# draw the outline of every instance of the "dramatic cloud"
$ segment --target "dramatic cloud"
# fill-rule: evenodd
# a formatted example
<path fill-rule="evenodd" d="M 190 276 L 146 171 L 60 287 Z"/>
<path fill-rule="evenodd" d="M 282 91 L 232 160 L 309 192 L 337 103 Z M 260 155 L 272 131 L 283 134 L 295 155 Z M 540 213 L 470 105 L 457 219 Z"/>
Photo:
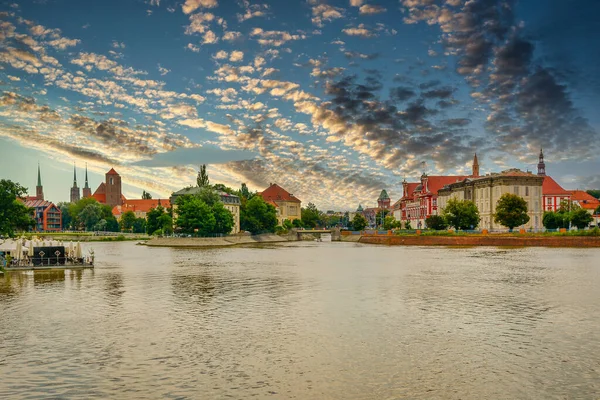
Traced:
<path fill-rule="evenodd" d="M 218 0 L 186 0 L 182 6 L 182 10 L 185 14 L 189 14 L 198 9 L 199 8 L 214 8 L 218 6 Z"/>
<path fill-rule="evenodd" d="M 371 15 L 383 13 L 387 11 L 385 7 L 377 5 L 371 5 L 365 4 L 360 7 L 359 12 L 362 15 Z"/>

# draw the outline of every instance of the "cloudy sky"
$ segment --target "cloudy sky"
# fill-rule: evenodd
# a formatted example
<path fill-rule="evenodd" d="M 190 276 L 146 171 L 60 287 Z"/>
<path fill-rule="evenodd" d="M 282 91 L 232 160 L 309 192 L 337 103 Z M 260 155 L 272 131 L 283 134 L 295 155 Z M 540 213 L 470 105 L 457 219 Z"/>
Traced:
<path fill-rule="evenodd" d="M 238 187 L 242 181 L 256 191 L 275 181 L 306 202 L 311 201 L 325 209 L 355 209 L 358 203 L 374 205 L 377 194 L 384 187 L 396 201 L 403 178 L 416 179 L 424 170 L 432 175 L 469 172 L 474 151 L 479 154 L 482 172 L 498 171 L 511 167 L 534 170 L 540 146 L 544 147 L 548 172 L 568 188 L 600 188 L 599 134 L 600 130 L 600 24 L 600 2 L 593 0 L 260 0 L 117 0 L 96 1 L 60 0 L 0 2 L 0 176 L 20 182 L 34 193 L 37 163 L 41 163 L 46 197 L 55 202 L 68 200 L 74 162 L 79 167 L 79 184 L 83 184 L 82 166 L 88 163 L 91 187 L 95 188 L 112 166 L 123 176 L 126 197 L 138 199 L 143 188 L 160 197 L 194 182 L 196 165 L 207 162 L 211 181 Z"/>

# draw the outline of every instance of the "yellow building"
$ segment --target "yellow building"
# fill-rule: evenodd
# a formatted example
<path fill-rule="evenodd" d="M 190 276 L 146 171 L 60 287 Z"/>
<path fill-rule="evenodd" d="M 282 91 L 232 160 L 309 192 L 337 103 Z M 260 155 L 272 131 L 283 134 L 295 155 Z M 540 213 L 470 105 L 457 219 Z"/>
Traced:
<path fill-rule="evenodd" d="M 507 228 L 493 222 L 498 199 L 505 193 L 517 194 L 527 202 L 530 221 L 521 228 L 540 230 L 542 226 L 543 209 L 542 204 L 542 186 L 544 177 L 521 171 L 517 169 L 511 169 L 498 173 L 494 173 L 475 178 L 468 178 L 445 186 L 438 191 L 438 207 L 443 210 L 450 198 L 473 201 L 479 210 L 480 218 L 479 229 L 502 230 Z"/>
<path fill-rule="evenodd" d="M 301 219 L 301 201 L 292 194 L 291 194 L 277 184 L 272 183 L 269 187 L 262 192 L 257 194 L 262 197 L 264 201 L 275 206 L 277 213 L 278 225 L 282 225 L 285 219 L 292 221 L 297 219 Z"/>

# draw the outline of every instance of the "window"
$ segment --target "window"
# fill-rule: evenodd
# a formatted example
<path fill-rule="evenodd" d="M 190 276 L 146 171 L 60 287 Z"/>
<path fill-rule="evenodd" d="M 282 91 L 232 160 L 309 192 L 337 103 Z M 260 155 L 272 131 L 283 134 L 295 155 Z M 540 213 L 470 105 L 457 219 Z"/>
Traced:
<path fill-rule="evenodd" d="M 518 186 L 514 186 L 514 193 L 515 195 L 519 195 L 519 188 Z"/>
<path fill-rule="evenodd" d="M 547 198 L 547 202 L 549 205 L 553 204 L 553 198 Z"/>
<path fill-rule="evenodd" d="M 114 184 L 114 178 L 110 177 L 112 178 L 109 178 L 109 184 L 112 185 Z"/>
<path fill-rule="evenodd" d="M 529 196 L 529 187 L 526 186 L 525 189 L 525 196 Z"/>

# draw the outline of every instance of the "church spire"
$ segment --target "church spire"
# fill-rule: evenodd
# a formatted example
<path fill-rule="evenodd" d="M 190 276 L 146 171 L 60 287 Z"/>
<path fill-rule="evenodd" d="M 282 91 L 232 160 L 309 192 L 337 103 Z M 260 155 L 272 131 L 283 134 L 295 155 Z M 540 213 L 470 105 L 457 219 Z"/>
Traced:
<path fill-rule="evenodd" d="M 546 176 L 545 167 L 544 157 L 542 148 L 540 148 L 539 158 L 538 167 L 538 176 Z"/>
<path fill-rule="evenodd" d="M 77 185 L 76 166 L 74 162 L 74 176 L 73 187 L 71 188 L 70 199 L 71 203 L 75 203 L 79 201 L 81 199 L 80 195 L 80 191 Z"/>
<path fill-rule="evenodd" d="M 77 188 L 77 183 L 76 170 L 76 166 L 74 162 L 74 176 L 73 187 L 76 188 Z"/>
<path fill-rule="evenodd" d="M 475 153 L 473 161 L 472 170 L 472 177 L 477 178 L 475 177 L 479 177 L 479 166 L 477 154 Z"/>
<path fill-rule="evenodd" d="M 36 198 L 39 200 L 44 200 L 43 188 L 41 180 L 41 176 L 40 165 L 38 162 L 38 173 L 36 191 Z"/>
<path fill-rule="evenodd" d="M 88 180 L 88 175 L 87 164 L 86 162 L 85 171 L 85 184 L 84 189 L 89 189 Z"/>

